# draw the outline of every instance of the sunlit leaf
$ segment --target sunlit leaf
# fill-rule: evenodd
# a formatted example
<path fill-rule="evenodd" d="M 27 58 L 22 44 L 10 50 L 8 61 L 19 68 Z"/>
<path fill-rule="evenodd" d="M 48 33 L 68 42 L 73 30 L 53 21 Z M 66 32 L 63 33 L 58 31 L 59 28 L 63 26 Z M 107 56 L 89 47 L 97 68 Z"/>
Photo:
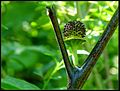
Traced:
<path fill-rule="evenodd" d="M 88 52 L 84 50 L 77 50 L 77 54 L 84 54 L 89 55 L 89 52 Z"/>

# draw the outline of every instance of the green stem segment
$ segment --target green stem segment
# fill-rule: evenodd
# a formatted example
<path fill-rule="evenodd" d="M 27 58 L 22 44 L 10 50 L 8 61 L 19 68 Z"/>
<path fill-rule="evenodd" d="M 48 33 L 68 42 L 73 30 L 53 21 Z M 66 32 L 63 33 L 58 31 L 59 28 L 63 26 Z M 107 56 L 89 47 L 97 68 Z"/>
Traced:
<path fill-rule="evenodd" d="M 77 66 L 79 65 L 78 57 L 77 50 L 81 48 L 82 48 L 82 44 L 87 40 L 81 39 L 69 39 L 71 40 L 67 40 L 66 43 L 67 43 L 69 48 L 68 48 L 72 54 L 72 59 L 74 60 L 72 60 L 74 65 Z"/>
<path fill-rule="evenodd" d="M 73 61 L 74 65 L 76 65 L 77 67 L 78 63 L 78 59 L 77 50 L 78 49 L 74 48 L 72 50 Z"/>

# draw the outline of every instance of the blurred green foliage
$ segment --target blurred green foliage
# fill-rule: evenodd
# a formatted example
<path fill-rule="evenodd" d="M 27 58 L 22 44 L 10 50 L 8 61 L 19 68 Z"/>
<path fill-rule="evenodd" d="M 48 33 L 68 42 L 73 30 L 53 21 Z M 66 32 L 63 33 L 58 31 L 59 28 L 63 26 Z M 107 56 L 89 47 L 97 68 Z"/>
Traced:
<path fill-rule="evenodd" d="M 65 24 L 69 21 L 74 20 L 78 20 L 82 21 L 85 25 L 87 30 L 86 37 L 87 42 L 80 48 L 90 53 L 90 52 L 100 37 L 115 11 L 118 6 L 118 1 L 61 1 L 29 1 L 31 2 L 23 1 L 2 1 L 1 4 L 1 57 L 1 61 L 2 89 L 53 89 L 51 90 L 60 89 L 66 89 L 67 83 L 67 77 L 66 72 L 60 51 L 56 39 L 51 22 L 47 14 L 46 10 L 46 6 L 54 4 L 56 8 L 57 14 L 58 19 L 61 30 L 62 31 Z M 117 28 L 114 34 L 103 52 L 93 70 L 91 74 L 83 87 L 84 90 L 89 90 L 89 89 L 93 90 L 114 89 L 118 89 L 118 30 Z M 79 54 L 79 60 L 81 60 L 78 65 L 81 65 L 88 55 Z"/>

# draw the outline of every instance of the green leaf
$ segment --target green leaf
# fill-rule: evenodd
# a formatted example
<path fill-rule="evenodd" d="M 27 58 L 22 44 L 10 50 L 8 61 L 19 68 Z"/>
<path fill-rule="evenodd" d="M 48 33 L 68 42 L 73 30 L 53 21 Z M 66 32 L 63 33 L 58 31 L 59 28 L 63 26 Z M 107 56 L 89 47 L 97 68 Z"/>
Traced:
<path fill-rule="evenodd" d="M 27 82 L 23 80 L 9 76 L 6 76 L 5 78 L 1 80 L 1 88 L 5 90 L 39 90 L 41 89 L 33 84 Z"/>
<path fill-rule="evenodd" d="M 82 54 L 89 55 L 90 53 L 88 51 L 84 50 L 77 50 L 77 54 Z"/>

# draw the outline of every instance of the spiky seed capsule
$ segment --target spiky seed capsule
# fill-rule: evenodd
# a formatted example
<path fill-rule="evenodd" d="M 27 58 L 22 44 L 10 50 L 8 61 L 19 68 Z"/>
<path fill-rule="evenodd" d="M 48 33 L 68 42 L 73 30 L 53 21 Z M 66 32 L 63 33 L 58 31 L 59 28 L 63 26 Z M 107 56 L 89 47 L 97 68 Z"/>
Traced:
<path fill-rule="evenodd" d="M 81 38 L 85 37 L 85 31 L 86 33 L 85 27 L 83 23 L 79 21 L 71 21 L 67 23 L 64 27 L 64 32 L 63 30 L 64 38 L 65 40 L 72 39 L 83 39 Z"/>

